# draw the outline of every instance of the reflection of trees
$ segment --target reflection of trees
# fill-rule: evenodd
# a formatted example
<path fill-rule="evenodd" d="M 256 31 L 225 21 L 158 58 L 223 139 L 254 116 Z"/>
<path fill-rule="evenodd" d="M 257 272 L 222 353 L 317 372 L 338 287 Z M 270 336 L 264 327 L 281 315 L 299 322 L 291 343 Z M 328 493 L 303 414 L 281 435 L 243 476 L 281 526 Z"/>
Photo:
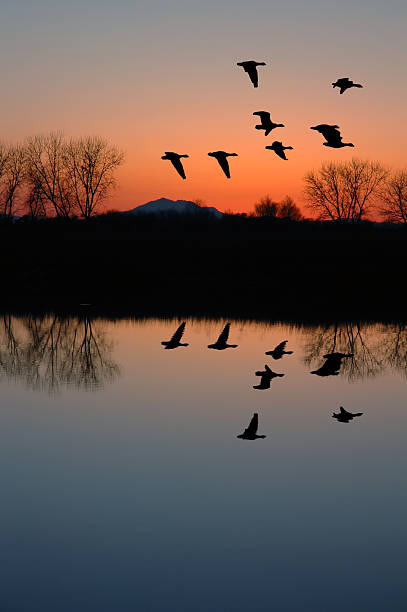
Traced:
<path fill-rule="evenodd" d="M 393 370 L 397 370 L 407 377 L 407 327 L 404 323 L 385 326 L 385 333 L 382 340 L 381 349 L 387 363 Z"/>
<path fill-rule="evenodd" d="M 340 373 L 352 381 L 375 376 L 382 373 L 388 368 L 400 370 L 406 375 L 407 369 L 407 329 L 404 325 L 382 326 L 354 323 L 337 323 L 305 331 L 307 336 L 305 347 L 305 356 L 304 361 L 308 367 L 320 365 L 324 354 L 332 352 L 354 353 L 354 357 L 343 360 Z"/>
<path fill-rule="evenodd" d="M 79 389 L 90 390 L 100 388 L 104 383 L 113 381 L 119 374 L 118 365 L 111 359 L 112 343 L 106 339 L 101 322 L 95 322 L 88 318 L 65 318 L 57 317 L 37 318 L 30 316 L 19 319 L 5 314 L 0 321 L 0 372 L 8 378 L 23 379 L 29 387 L 38 390 L 58 391 L 64 386 L 72 385 Z"/>

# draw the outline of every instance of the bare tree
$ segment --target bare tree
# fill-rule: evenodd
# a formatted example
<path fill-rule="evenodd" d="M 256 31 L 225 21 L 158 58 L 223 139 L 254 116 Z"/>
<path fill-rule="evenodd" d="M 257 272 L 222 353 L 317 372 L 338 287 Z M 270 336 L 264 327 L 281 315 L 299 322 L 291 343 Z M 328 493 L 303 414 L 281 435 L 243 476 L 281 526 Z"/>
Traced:
<path fill-rule="evenodd" d="M 381 195 L 382 202 L 381 211 L 385 220 L 398 223 L 407 223 L 407 170 L 399 170 L 390 175 L 384 184 Z"/>
<path fill-rule="evenodd" d="M 64 152 L 64 164 L 67 174 L 67 179 L 75 207 L 79 210 L 84 218 L 90 218 L 115 186 L 116 182 L 114 174 L 117 168 L 122 164 L 124 157 L 123 153 L 115 147 L 110 145 L 105 139 L 96 136 L 72 140 L 66 145 Z"/>
<path fill-rule="evenodd" d="M 57 132 L 42 136 L 30 137 L 27 142 L 27 176 L 29 191 L 42 199 L 42 203 L 51 209 L 56 216 L 67 218 L 71 216 L 75 207 L 75 200 L 70 189 L 65 163 L 65 145 L 62 133 Z"/>
<path fill-rule="evenodd" d="M 255 204 L 254 211 L 254 215 L 258 217 L 271 217 L 283 219 L 289 219 L 294 221 L 298 221 L 302 219 L 302 215 L 299 209 L 290 196 L 286 196 L 281 202 L 273 201 L 269 195 L 262 197 L 259 202 Z"/>
<path fill-rule="evenodd" d="M 378 200 L 380 189 L 388 174 L 387 169 L 378 162 L 374 162 L 354 158 L 350 161 L 341 163 L 331 162 L 323 164 L 320 170 L 309 172 L 305 177 L 305 193 L 308 208 L 315 212 L 319 219 L 359 221 L 364 218 Z"/>
<path fill-rule="evenodd" d="M 15 145 L 8 145 L 0 142 L 0 210 L 2 214 L 7 217 L 12 217 L 18 204 L 19 204 L 25 177 L 25 164 L 26 156 L 25 147 L 19 144 Z"/>

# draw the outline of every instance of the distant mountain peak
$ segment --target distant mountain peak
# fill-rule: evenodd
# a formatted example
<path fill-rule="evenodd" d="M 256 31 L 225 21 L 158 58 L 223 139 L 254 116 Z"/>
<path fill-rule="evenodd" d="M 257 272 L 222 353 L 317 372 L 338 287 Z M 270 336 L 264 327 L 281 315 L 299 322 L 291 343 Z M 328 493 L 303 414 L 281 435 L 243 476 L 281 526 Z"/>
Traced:
<path fill-rule="evenodd" d="M 178 200 L 175 201 L 164 197 L 153 201 L 148 202 L 125 212 L 125 214 L 138 214 L 142 213 L 155 214 L 173 213 L 191 214 L 201 212 L 214 215 L 215 217 L 220 218 L 224 215 L 214 207 L 201 207 L 192 201 Z"/>

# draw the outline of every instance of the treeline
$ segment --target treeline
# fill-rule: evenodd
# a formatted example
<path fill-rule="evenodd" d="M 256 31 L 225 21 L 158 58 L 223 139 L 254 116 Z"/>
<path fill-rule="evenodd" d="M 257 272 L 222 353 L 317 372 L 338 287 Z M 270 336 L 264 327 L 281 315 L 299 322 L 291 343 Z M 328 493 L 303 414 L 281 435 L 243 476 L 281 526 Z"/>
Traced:
<path fill-rule="evenodd" d="M 321 168 L 307 173 L 304 178 L 305 187 L 304 192 L 306 209 L 311 213 L 312 218 L 319 220 L 344 221 L 378 220 L 396 223 L 407 223 L 407 170 L 393 170 L 378 162 L 354 158 L 350 161 L 342 162 L 330 162 L 322 164 Z M 265 196 L 254 206 L 254 216 L 289 219 L 293 221 L 301 221 L 304 217 L 292 199 L 288 196 L 280 202 L 273 201 L 270 196 Z"/>
<path fill-rule="evenodd" d="M 4 217 L 12 217 L 16 215 L 28 215 L 32 218 L 37 218 L 50 216 L 68 218 L 77 215 L 88 219 L 95 214 L 115 186 L 115 170 L 122 164 L 124 157 L 122 152 L 103 138 L 92 136 L 66 140 L 61 132 L 45 135 L 30 137 L 23 143 L 17 144 L 0 143 L 0 214 Z"/>

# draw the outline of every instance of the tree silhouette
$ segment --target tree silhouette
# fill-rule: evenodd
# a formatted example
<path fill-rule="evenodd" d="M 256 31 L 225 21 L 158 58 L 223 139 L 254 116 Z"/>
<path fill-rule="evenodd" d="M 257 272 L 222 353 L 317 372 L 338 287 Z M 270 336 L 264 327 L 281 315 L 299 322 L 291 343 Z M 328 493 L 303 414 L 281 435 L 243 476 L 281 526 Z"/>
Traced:
<path fill-rule="evenodd" d="M 305 193 L 308 208 L 314 212 L 319 219 L 358 221 L 365 218 L 367 214 L 377 202 L 381 188 L 389 172 L 378 162 L 372 162 L 355 158 L 348 162 L 334 162 L 324 163 L 319 171 L 311 171 L 305 177 Z"/>
<path fill-rule="evenodd" d="M 407 223 L 407 170 L 399 170 L 390 175 L 384 184 L 381 194 L 381 198 L 382 202 L 381 211 L 384 218 L 387 221 L 399 223 Z"/>
<path fill-rule="evenodd" d="M 290 196 L 286 196 L 281 202 L 275 201 L 268 195 L 262 197 L 259 202 L 254 205 L 254 215 L 258 217 L 270 217 L 284 219 L 289 219 L 295 221 L 299 221 L 303 218 L 301 213 L 294 201 Z"/>
<path fill-rule="evenodd" d="M 25 174 L 26 152 L 25 147 L 19 144 L 15 145 L 8 145 L 0 142 L 0 213 L 7 217 L 11 217 L 16 211 L 16 205 L 20 203 L 20 199 L 25 178 Z"/>

